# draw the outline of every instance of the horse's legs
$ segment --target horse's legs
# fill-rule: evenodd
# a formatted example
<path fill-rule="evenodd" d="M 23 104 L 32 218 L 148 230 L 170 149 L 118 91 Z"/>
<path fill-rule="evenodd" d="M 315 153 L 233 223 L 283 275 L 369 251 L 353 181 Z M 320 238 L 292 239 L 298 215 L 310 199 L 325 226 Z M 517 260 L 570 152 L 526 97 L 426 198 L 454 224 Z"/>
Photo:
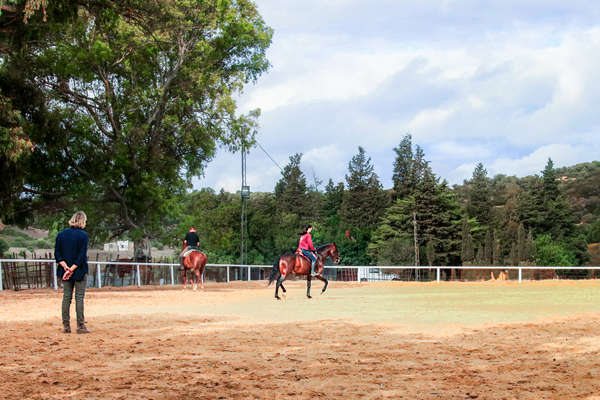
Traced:
<path fill-rule="evenodd" d="M 183 287 L 184 291 L 187 287 L 187 276 L 185 266 L 182 271 L 182 275 Z"/>
<path fill-rule="evenodd" d="M 197 269 L 195 269 L 192 273 L 191 279 L 193 283 L 193 290 L 196 291 L 197 289 L 199 278 L 199 270 Z"/>
<path fill-rule="evenodd" d="M 278 278 L 276 283 L 275 296 L 276 299 L 281 300 L 281 299 L 278 294 L 279 287 L 282 286 L 283 281 L 285 280 L 286 276 L 280 274 L 280 275 Z M 284 291 L 285 293 L 285 290 Z"/>
<path fill-rule="evenodd" d="M 201 289 L 204 290 L 204 268 L 202 268 L 202 272 L 200 274 Z"/>
<path fill-rule="evenodd" d="M 321 292 L 322 293 L 324 293 L 328 285 L 328 280 L 324 277 L 321 275 L 316 275 L 315 277 L 320 280 L 324 282 L 324 286 Z"/>
<path fill-rule="evenodd" d="M 281 288 L 284 294 L 286 293 L 286 290 L 283 285 L 283 281 L 280 285 Z"/>
<path fill-rule="evenodd" d="M 311 278 L 310 271 L 307 275 L 307 296 L 310 300 L 312 298 L 310 294 L 311 282 Z"/>

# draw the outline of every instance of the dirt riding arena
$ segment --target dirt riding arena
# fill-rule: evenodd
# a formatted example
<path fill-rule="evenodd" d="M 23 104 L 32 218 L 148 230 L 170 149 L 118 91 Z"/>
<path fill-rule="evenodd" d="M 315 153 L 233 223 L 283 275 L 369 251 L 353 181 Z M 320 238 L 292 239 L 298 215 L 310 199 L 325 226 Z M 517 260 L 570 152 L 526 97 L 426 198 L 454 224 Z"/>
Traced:
<path fill-rule="evenodd" d="M 600 400 L 600 281 L 551 281 L 519 284 L 514 282 L 476 283 L 331 283 L 325 295 L 319 295 L 320 283 L 313 284 L 313 300 L 305 298 L 305 282 L 287 282 L 287 298 L 279 302 L 273 299 L 273 287 L 265 288 L 265 282 L 208 284 L 205 291 L 173 289 L 89 289 L 86 298 L 86 317 L 91 335 L 61 334 L 60 307 L 62 293 L 51 290 L 0 292 L 0 332 L 2 336 L 0 397 L 7 399 L 471 399 L 575 399 Z"/>

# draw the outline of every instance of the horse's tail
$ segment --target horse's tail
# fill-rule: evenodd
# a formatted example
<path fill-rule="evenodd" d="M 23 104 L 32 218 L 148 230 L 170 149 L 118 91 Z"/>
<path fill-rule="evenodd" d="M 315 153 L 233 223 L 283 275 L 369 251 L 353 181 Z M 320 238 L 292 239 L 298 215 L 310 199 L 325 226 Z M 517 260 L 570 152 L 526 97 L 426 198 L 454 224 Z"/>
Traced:
<path fill-rule="evenodd" d="M 269 281 L 268 285 L 269 285 L 274 281 L 279 278 L 279 264 L 280 258 L 279 256 L 275 258 L 272 269 L 270 273 Z"/>

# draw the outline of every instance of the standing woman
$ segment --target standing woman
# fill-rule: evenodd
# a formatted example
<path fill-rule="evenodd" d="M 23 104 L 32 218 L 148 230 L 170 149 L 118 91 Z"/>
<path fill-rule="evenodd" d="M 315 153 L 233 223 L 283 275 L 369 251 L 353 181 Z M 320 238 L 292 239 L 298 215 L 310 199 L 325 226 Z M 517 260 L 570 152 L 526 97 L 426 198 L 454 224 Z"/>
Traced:
<path fill-rule="evenodd" d="M 88 268 L 87 257 L 88 235 L 84 230 L 87 218 L 83 211 L 78 211 L 70 218 L 69 223 L 70 227 L 60 232 L 56 237 L 55 250 L 55 259 L 61 268 L 57 268 L 57 276 L 63 280 L 62 320 L 63 321 L 64 333 L 70 333 L 70 306 L 74 289 L 75 289 L 75 296 L 77 320 L 77 333 L 81 334 L 89 333 L 85 325 L 84 312 L 84 299 L 86 287 Z"/>
<path fill-rule="evenodd" d="M 316 250 L 314 247 L 312 239 L 311 232 L 313 229 L 312 225 L 306 225 L 300 234 L 301 236 L 298 247 L 305 256 L 311 260 L 311 267 L 310 274 L 314 275 L 315 272 L 316 256 L 315 257 Z"/>

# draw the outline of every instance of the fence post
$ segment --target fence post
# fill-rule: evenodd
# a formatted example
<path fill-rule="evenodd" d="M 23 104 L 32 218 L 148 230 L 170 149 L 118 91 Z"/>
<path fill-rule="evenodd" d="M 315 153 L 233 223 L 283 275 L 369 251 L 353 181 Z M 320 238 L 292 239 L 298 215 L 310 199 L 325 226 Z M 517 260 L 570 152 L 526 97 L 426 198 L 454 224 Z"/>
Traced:
<path fill-rule="evenodd" d="M 358 267 L 357 270 L 357 282 L 360 282 L 360 272 L 362 267 Z"/>
<path fill-rule="evenodd" d="M 136 265 L 137 281 L 137 286 L 141 286 L 140 272 L 140 268 L 139 264 Z"/>
<path fill-rule="evenodd" d="M 3 289 L 2 272 L 2 263 L 0 260 L 0 291 L 4 290 Z"/>
<path fill-rule="evenodd" d="M 98 288 L 102 288 L 101 279 L 101 264 L 97 263 L 96 263 L 97 273 L 97 281 L 98 279 L 97 286 Z"/>
<path fill-rule="evenodd" d="M 440 268 L 436 268 L 436 278 L 438 283 L 440 283 Z"/>
<path fill-rule="evenodd" d="M 518 282 L 521 283 L 522 283 L 522 268 L 518 268 Z"/>
<path fill-rule="evenodd" d="M 57 273 L 57 268 L 56 261 L 54 261 L 52 265 L 53 265 L 53 269 L 52 267 L 53 273 L 53 281 L 54 289 L 57 290 L 58 290 Z"/>
<path fill-rule="evenodd" d="M 252 267 L 248 266 L 248 281 L 252 280 L 251 279 L 251 268 Z"/>
<path fill-rule="evenodd" d="M 226 270 L 227 274 L 227 283 L 231 282 L 230 281 L 230 269 L 229 264 L 226 268 L 227 272 Z"/>
<path fill-rule="evenodd" d="M 174 278 L 174 269 L 173 265 L 170 265 L 170 269 L 171 285 L 173 286 L 175 285 Z"/>

